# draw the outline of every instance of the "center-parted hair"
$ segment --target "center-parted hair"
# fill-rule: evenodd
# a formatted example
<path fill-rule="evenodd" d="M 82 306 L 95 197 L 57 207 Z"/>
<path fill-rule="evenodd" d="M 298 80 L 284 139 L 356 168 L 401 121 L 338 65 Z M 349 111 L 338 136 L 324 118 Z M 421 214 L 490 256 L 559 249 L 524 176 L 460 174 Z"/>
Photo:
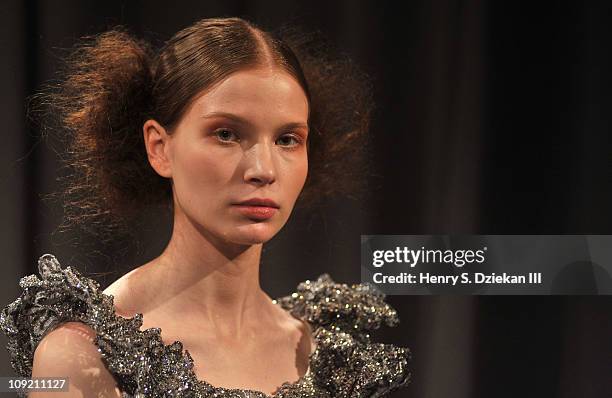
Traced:
<path fill-rule="evenodd" d="M 299 202 L 307 206 L 335 194 L 356 194 L 365 188 L 366 159 L 363 155 L 373 102 L 369 79 L 349 59 L 332 53 L 328 44 L 318 33 L 284 29 L 276 33 L 268 32 L 241 18 L 215 18 L 201 20 L 177 33 L 156 51 L 145 40 L 137 39 L 122 27 L 82 39 L 68 57 L 61 81 L 39 96 L 50 111 L 46 114 L 60 124 L 48 124 L 65 142 L 67 151 L 62 160 L 68 172 L 61 178 L 61 190 L 57 193 L 64 206 L 64 220 L 60 229 L 80 226 L 98 233 L 101 239 L 128 233 L 132 222 L 153 206 L 172 207 L 172 187 L 170 179 L 159 176 L 149 164 L 141 128 L 147 119 L 156 119 L 170 134 L 192 102 L 205 91 L 237 71 L 260 67 L 280 68 L 293 76 L 303 89 L 309 101 L 308 177 Z"/>

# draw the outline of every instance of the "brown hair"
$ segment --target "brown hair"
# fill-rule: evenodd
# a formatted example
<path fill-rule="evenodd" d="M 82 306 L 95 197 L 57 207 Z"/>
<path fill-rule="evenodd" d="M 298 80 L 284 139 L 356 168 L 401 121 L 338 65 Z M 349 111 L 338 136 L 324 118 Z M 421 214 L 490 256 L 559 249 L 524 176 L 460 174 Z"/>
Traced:
<path fill-rule="evenodd" d="M 364 149 L 371 111 L 373 106 L 369 79 L 348 58 L 331 54 L 329 45 L 318 32 L 306 33 L 299 29 L 282 29 L 272 34 L 241 18 L 215 18 L 201 20 L 175 34 L 156 52 L 149 43 L 135 38 L 122 26 L 101 34 L 83 38 L 68 57 L 62 81 L 40 96 L 60 125 L 56 129 L 66 140 L 67 148 L 65 164 L 69 172 L 61 179 L 62 187 L 58 193 L 64 207 L 64 220 L 59 229 L 81 225 L 101 236 L 117 236 L 117 232 L 129 233 L 131 222 L 150 205 L 172 206 L 172 188 L 169 180 L 158 175 L 149 164 L 143 140 L 142 127 L 147 118 L 154 119 L 171 131 L 196 95 L 238 70 L 269 64 L 282 68 L 295 78 L 306 92 L 310 104 L 308 151 L 310 171 L 299 204 L 311 205 L 334 194 L 354 194 L 363 190 L 365 164 Z"/>

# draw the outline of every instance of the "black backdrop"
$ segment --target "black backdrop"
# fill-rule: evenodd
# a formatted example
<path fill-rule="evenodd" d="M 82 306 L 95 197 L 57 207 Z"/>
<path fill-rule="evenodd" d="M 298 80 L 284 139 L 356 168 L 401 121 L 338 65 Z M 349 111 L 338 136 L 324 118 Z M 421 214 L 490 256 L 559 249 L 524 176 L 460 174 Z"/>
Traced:
<path fill-rule="evenodd" d="M 359 282 L 360 234 L 472 233 L 477 234 L 612 234 L 612 140 L 610 132 L 611 8 L 603 2 L 412 1 L 397 3 L 311 0 L 303 3 L 251 1 L 8 1 L 2 2 L 0 23 L 2 133 L 0 180 L 2 184 L 1 247 L 3 257 L 2 304 L 18 296 L 17 277 L 35 272 L 35 259 L 46 251 L 88 273 L 115 270 L 115 274 L 98 278 L 104 285 L 159 252 L 168 232 L 162 221 L 143 231 L 143 243 L 136 252 L 101 245 L 79 232 L 66 236 L 52 235 L 62 213 L 57 205 L 40 199 L 54 189 L 57 172 L 58 145 L 41 140 L 36 127 L 26 122 L 26 99 L 56 72 L 62 48 L 70 48 L 81 35 L 98 33 L 116 24 L 124 24 L 143 37 L 164 40 L 201 17 L 242 16 L 271 29 L 294 19 L 311 28 L 321 30 L 375 79 L 377 109 L 372 125 L 374 169 L 368 176 L 371 194 L 367 198 L 331 200 L 315 211 L 297 211 L 283 230 L 265 247 L 261 282 L 273 297 L 288 294 L 299 281 L 327 272 L 340 282 Z M 414 383 L 393 397 L 612 397 L 612 296 L 493 297 L 391 296 L 387 300 L 399 310 L 401 326 L 380 331 L 375 338 L 411 347 L 413 354 Z M 12 375 L 5 355 L 0 365 L 1 375 Z"/>

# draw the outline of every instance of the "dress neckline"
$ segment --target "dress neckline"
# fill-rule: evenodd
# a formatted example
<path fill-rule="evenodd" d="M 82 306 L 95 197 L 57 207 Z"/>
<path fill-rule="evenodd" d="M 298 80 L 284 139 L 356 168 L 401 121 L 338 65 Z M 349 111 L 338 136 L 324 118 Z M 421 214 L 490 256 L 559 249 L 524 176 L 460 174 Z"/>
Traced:
<path fill-rule="evenodd" d="M 303 383 L 307 376 L 312 373 L 313 361 L 315 353 L 319 348 L 321 343 L 316 332 L 319 326 L 305 318 L 295 316 L 291 311 L 282 307 L 280 303 L 280 298 L 272 299 L 272 302 L 295 319 L 310 325 L 311 334 L 310 339 L 315 341 L 315 346 L 309 355 L 308 364 L 306 372 L 295 381 L 291 382 L 287 381 L 278 386 L 271 395 L 259 390 L 236 388 L 230 388 L 215 386 L 203 379 L 198 378 L 192 365 L 188 370 L 188 377 L 201 388 L 225 394 L 238 393 L 247 393 L 250 395 L 255 395 L 259 398 L 276 398 L 279 392 L 284 388 L 297 386 Z M 184 361 L 188 361 L 193 365 L 195 365 L 193 358 L 182 342 L 178 340 L 168 344 L 164 343 L 161 337 L 162 329 L 159 327 L 151 327 L 141 330 L 140 327 L 135 327 L 135 331 L 143 335 L 153 333 L 158 335 L 162 345 L 167 348 L 173 345 L 180 344 L 182 357 Z M 131 321 L 138 317 L 142 321 L 145 316 L 141 313 L 137 313 L 130 317 L 125 317 L 117 313 L 117 309 L 114 302 L 114 295 L 100 291 L 102 295 L 110 298 L 112 305 L 110 309 L 113 317 L 127 321 Z"/>

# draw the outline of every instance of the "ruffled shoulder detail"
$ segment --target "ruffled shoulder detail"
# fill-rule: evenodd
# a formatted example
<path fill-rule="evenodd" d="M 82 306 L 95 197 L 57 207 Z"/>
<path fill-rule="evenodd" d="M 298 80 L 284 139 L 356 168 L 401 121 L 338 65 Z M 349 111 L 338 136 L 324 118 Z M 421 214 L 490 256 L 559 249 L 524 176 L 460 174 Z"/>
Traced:
<path fill-rule="evenodd" d="M 131 318 L 124 318 L 115 314 L 113 300 L 113 296 L 102 293 L 99 283 L 82 275 L 70 266 L 62 269 L 57 259 L 52 254 L 44 254 L 38 261 L 39 276 L 33 274 L 22 278 L 19 283 L 23 291 L 20 297 L 5 307 L 0 314 L 0 329 L 8 338 L 8 349 L 12 367 L 19 376 L 30 377 L 32 372 L 33 356 L 36 348 L 44 336 L 61 324 L 70 321 L 80 321 L 91 327 L 96 333 L 95 342 L 106 366 L 113 374 L 122 390 L 132 394 L 135 390 L 146 391 L 149 386 L 153 392 L 154 382 L 150 376 L 162 365 L 155 362 L 154 358 L 161 358 L 178 364 L 176 371 L 188 374 L 194 363 L 188 353 L 184 356 L 181 342 L 176 342 L 166 346 L 161 340 L 161 328 L 152 328 L 140 331 L 142 324 L 142 314 L 137 314 Z"/>
<path fill-rule="evenodd" d="M 304 319 L 317 326 L 321 326 L 331 330 L 341 331 L 351 334 L 356 338 L 364 341 L 368 341 L 368 332 L 377 329 L 384 324 L 393 328 L 400 322 L 396 310 L 385 302 L 385 295 L 369 283 L 365 283 L 349 285 L 342 283 L 337 283 L 325 272 L 314 281 L 306 280 L 298 285 L 296 292 L 276 300 L 285 309 L 290 311 L 293 315 Z"/>
<path fill-rule="evenodd" d="M 370 332 L 384 325 L 393 327 L 399 323 L 399 318 L 395 309 L 385 302 L 385 295 L 369 283 L 349 285 L 335 282 L 327 273 L 321 275 L 314 281 L 307 280 L 299 284 L 294 293 L 276 300 L 282 307 L 294 315 L 311 323 L 316 329 L 314 333 L 318 344 L 312 358 L 313 383 L 331 397 L 362 398 L 382 397 L 410 383 L 411 375 L 408 365 L 411 360 L 411 349 L 390 344 L 374 343 L 370 341 Z"/>
<path fill-rule="evenodd" d="M 332 397 L 359 398 L 369 398 L 382 397 L 408 385 L 411 380 L 411 372 L 408 365 L 411 359 L 411 352 L 408 348 L 395 346 L 391 344 L 373 343 L 361 343 L 350 334 L 343 332 L 335 332 L 322 328 L 317 330 L 317 339 L 320 345 L 313 354 L 312 363 L 314 384 L 323 389 Z"/>

